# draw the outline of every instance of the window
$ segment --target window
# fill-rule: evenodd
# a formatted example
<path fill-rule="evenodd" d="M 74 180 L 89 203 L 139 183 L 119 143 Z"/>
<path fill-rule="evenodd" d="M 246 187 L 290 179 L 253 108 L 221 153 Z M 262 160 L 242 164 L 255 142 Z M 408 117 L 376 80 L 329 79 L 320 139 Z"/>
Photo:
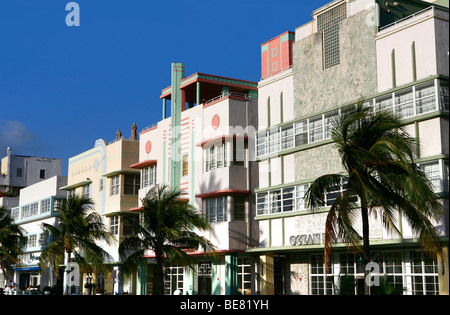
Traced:
<path fill-rule="evenodd" d="M 237 273 L 238 277 L 238 293 L 244 295 L 250 295 L 251 293 L 251 259 L 249 258 L 238 258 L 238 269 Z"/>
<path fill-rule="evenodd" d="M 82 193 L 84 197 L 89 198 L 90 198 L 90 189 L 91 185 L 90 184 L 82 186 Z"/>
<path fill-rule="evenodd" d="M 125 175 L 124 178 L 124 194 L 127 195 L 137 195 L 140 188 L 140 176 L 138 175 Z"/>
<path fill-rule="evenodd" d="M 226 149 L 227 147 L 225 142 L 206 148 L 206 161 L 205 166 L 206 172 L 213 170 L 217 168 L 227 167 L 227 151 Z"/>
<path fill-rule="evenodd" d="M 171 295 L 173 294 L 175 290 L 179 290 L 183 293 L 183 282 L 184 268 L 179 266 L 167 264 L 164 269 L 165 269 L 165 273 L 164 284 L 165 295 Z"/>
<path fill-rule="evenodd" d="M 436 259 L 425 254 L 425 253 L 418 251 L 411 251 L 412 285 L 412 291 L 413 295 L 439 295 L 438 275 L 438 271 Z"/>
<path fill-rule="evenodd" d="M 235 196 L 234 199 L 234 221 L 245 221 L 246 205 L 246 198 L 242 196 Z"/>
<path fill-rule="evenodd" d="M 296 210 L 301 211 L 301 210 L 305 210 L 307 209 L 304 197 L 309 187 L 309 184 L 305 184 L 303 185 L 299 185 L 295 187 L 296 189 L 296 197 L 295 195 L 296 201 Z"/>
<path fill-rule="evenodd" d="M 440 165 L 439 161 L 432 161 L 434 162 L 421 163 L 420 166 L 423 171 L 431 183 L 434 191 L 436 193 L 442 192 L 441 181 L 441 176 Z"/>
<path fill-rule="evenodd" d="M 217 198 L 207 199 L 205 200 L 206 212 L 205 210 L 207 220 L 211 223 L 218 222 L 225 222 L 228 220 L 227 215 L 227 197 L 221 197 Z"/>
<path fill-rule="evenodd" d="M 50 212 L 50 205 L 51 199 L 49 198 L 47 199 L 45 199 L 41 201 L 41 213 L 46 213 Z"/>
<path fill-rule="evenodd" d="M 284 150 L 293 147 L 294 142 L 293 131 L 294 127 L 292 124 L 282 127 L 281 128 L 281 150 Z"/>
<path fill-rule="evenodd" d="M 182 174 L 183 178 L 184 176 L 188 176 L 189 163 L 188 159 L 188 155 L 186 154 L 182 156 Z"/>
<path fill-rule="evenodd" d="M 43 247 L 48 245 L 49 236 L 50 235 L 46 233 L 43 233 L 39 234 L 39 239 L 38 243 L 40 247 Z"/>
<path fill-rule="evenodd" d="M 332 273 L 333 269 L 330 264 L 327 269 L 328 270 L 328 274 L 325 272 L 324 257 L 323 255 L 312 255 L 311 258 L 310 268 L 311 288 L 311 295 L 333 295 L 333 277 Z"/>
<path fill-rule="evenodd" d="M 234 139 L 233 142 L 233 165 L 236 166 L 245 166 L 245 143 L 243 139 L 241 140 Z"/>
<path fill-rule="evenodd" d="M 38 214 L 38 202 L 34 202 L 36 203 L 32 203 L 30 206 L 30 216 L 34 216 Z"/>
<path fill-rule="evenodd" d="M 267 152 L 266 139 L 267 141 L 266 132 L 262 132 L 256 135 L 256 143 L 257 149 L 256 147 L 257 152 L 257 156 L 262 156 L 266 154 Z"/>
<path fill-rule="evenodd" d="M 100 178 L 99 183 L 99 190 L 100 192 L 103 191 L 104 187 L 104 179 L 102 178 Z"/>
<path fill-rule="evenodd" d="M 40 179 L 45 179 L 46 177 L 45 178 L 46 172 L 45 170 L 40 170 Z"/>
<path fill-rule="evenodd" d="M 400 91 L 395 94 L 395 111 L 399 118 L 403 119 L 414 116 L 414 109 L 413 94 L 414 96 L 412 89 L 408 89 L 406 90 Z"/>
<path fill-rule="evenodd" d="M 22 206 L 22 219 L 27 218 L 30 216 L 30 205 L 24 205 L 26 206 Z"/>
<path fill-rule="evenodd" d="M 340 43 L 339 32 L 339 27 L 340 21 L 344 20 L 347 16 L 346 7 L 347 3 L 343 3 L 321 14 L 317 18 L 318 31 L 323 31 L 323 64 L 324 70 L 339 64 L 340 62 L 339 41 Z"/>
<path fill-rule="evenodd" d="M 119 217 L 117 216 L 111 216 L 110 219 L 110 227 L 109 229 L 111 234 L 116 235 L 120 234 L 119 233 Z"/>
<path fill-rule="evenodd" d="M 323 140 L 323 125 L 322 116 L 318 116 L 309 120 L 309 142 L 312 143 Z"/>
<path fill-rule="evenodd" d="M 11 209 L 11 216 L 15 221 L 19 220 L 20 216 L 20 208 L 18 207 Z"/>
<path fill-rule="evenodd" d="M 151 186 L 156 185 L 157 179 L 156 180 L 157 172 L 157 166 L 155 165 L 142 169 L 141 172 L 141 186 L 142 188 Z"/>
<path fill-rule="evenodd" d="M 415 92 L 416 104 L 416 108 L 417 114 L 420 114 L 432 111 L 437 109 L 436 106 L 435 88 L 433 83 L 427 83 L 427 84 L 420 86 L 416 87 Z"/>
<path fill-rule="evenodd" d="M 28 248 L 32 248 L 37 246 L 37 235 L 35 234 L 31 235 L 28 235 L 27 238 L 27 243 L 26 247 Z"/>
<path fill-rule="evenodd" d="M 307 121 L 300 121 L 302 122 L 295 123 L 295 146 L 303 145 L 308 143 L 308 138 Z"/>
<path fill-rule="evenodd" d="M 449 108 L 450 90 L 448 86 L 442 86 L 442 81 L 441 84 L 440 90 L 441 100 L 441 109 L 447 111 L 449 111 Z"/>
<path fill-rule="evenodd" d="M 306 192 L 309 187 L 309 184 L 299 185 L 290 187 L 286 187 L 282 189 L 266 192 L 261 193 L 257 193 L 256 199 L 257 215 L 261 215 L 277 213 L 282 212 L 299 211 L 306 210 L 305 202 L 304 197 Z"/>
<path fill-rule="evenodd" d="M 119 193 L 119 175 L 118 175 L 111 177 L 111 187 L 110 194 L 111 196 L 120 194 Z"/>
<path fill-rule="evenodd" d="M 18 177 L 22 177 L 23 173 L 23 169 L 21 168 L 17 168 L 16 172 L 16 176 Z"/>

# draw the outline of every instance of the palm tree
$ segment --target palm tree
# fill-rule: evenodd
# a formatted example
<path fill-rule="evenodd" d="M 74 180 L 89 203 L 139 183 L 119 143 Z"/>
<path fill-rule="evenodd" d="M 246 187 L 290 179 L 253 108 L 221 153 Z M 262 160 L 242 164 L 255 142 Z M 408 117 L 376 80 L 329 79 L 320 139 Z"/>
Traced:
<path fill-rule="evenodd" d="M 313 182 L 306 194 L 306 202 L 313 210 L 324 206 L 326 191 L 340 190 L 327 215 L 325 226 L 325 267 L 328 263 L 333 244 L 341 240 L 361 256 L 366 264 L 371 261 L 371 255 L 369 239 L 369 215 L 378 215 L 387 231 L 401 234 L 396 224 L 399 217 L 405 219 L 417 235 L 420 242 L 427 251 L 443 255 L 439 239 L 431 220 L 439 220 L 444 213 L 443 207 L 425 174 L 414 162 L 416 141 L 406 133 L 399 119 L 386 111 L 371 113 L 370 109 L 359 104 L 342 111 L 331 134 L 340 155 L 342 164 L 347 174 L 330 174 L 321 176 Z M 362 221 L 362 237 L 355 229 L 355 220 L 359 217 Z M 368 295 L 369 289 L 367 285 L 364 292 Z"/>
<path fill-rule="evenodd" d="M 6 209 L 4 207 L 0 207 L 0 263 L 1 269 L 4 275 L 10 274 L 12 271 L 12 266 L 16 265 L 21 263 L 20 257 L 23 253 L 22 248 L 27 244 L 27 239 L 24 235 L 24 231 L 21 227 L 14 223 L 14 220 L 6 213 Z"/>
<path fill-rule="evenodd" d="M 58 226 L 42 223 L 42 229 L 51 235 L 51 243 L 44 248 L 40 257 L 40 265 L 43 270 L 47 264 L 53 267 L 53 271 L 57 275 L 56 269 L 64 263 L 64 257 L 67 259 L 65 263 L 67 270 L 73 257 L 75 263 L 77 263 L 82 271 L 96 272 L 106 270 L 105 260 L 111 259 L 110 255 L 99 246 L 96 242 L 104 239 L 109 245 L 114 238 L 110 233 L 106 231 L 100 215 L 92 209 L 93 203 L 91 199 L 83 196 L 72 196 L 61 203 L 58 208 L 60 212 L 60 220 Z M 64 294 L 68 294 L 68 282 L 69 273 L 66 271 L 66 284 Z"/>
<path fill-rule="evenodd" d="M 154 186 L 142 201 L 143 205 L 140 211 L 140 219 L 135 215 L 128 213 L 123 214 L 124 224 L 128 224 L 134 232 L 134 236 L 129 236 L 122 241 L 119 247 L 119 253 L 123 264 L 120 271 L 121 276 L 132 274 L 136 272 L 137 268 L 143 261 L 143 257 L 148 250 L 152 250 L 156 258 L 156 263 L 154 289 L 154 294 L 164 294 L 164 265 L 167 259 L 174 263 L 187 264 L 194 264 L 196 260 L 185 252 L 202 247 L 206 251 L 214 251 L 213 245 L 205 238 L 196 234 L 193 230 L 195 228 L 202 231 L 210 228 L 209 222 L 200 214 L 194 211 L 193 207 L 184 200 L 179 190 L 170 189 L 166 186 Z"/>

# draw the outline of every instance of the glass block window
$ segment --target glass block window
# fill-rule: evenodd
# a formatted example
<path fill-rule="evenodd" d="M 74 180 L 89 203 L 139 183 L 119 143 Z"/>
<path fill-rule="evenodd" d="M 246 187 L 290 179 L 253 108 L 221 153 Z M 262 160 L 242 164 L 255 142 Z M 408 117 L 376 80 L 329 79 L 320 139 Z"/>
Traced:
<path fill-rule="evenodd" d="M 317 19 L 318 30 L 323 32 L 323 61 L 324 69 L 327 69 L 336 65 L 340 64 L 339 41 L 340 41 L 339 34 L 339 22 L 347 18 L 347 14 L 346 3 L 342 4 L 334 7 L 318 16 Z"/>

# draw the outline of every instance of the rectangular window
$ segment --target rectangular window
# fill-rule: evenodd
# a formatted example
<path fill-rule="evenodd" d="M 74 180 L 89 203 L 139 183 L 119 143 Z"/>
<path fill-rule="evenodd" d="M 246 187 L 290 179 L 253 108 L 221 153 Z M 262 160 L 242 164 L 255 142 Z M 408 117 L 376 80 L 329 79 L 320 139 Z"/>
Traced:
<path fill-rule="evenodd" d="M 392 111 L 393 109 L 393 103 L 392 96 L 390 93 L 389 95 L 378 98 L 376 100 L 375 108 L 376 112 L 378 112 L 384 110 L 388 110 Z"/>
<path fill-rule="evenodd" d="M 183 177 L 188 176 L 189 163 L 188 156 L 187 154 L 186 154 L 182 156 L 182 175 Z"/>
<path fill-rule="evenodd" d="M 46 174 L 46 171 L 44 170 L 40 170 L 40 179 L 45 179 L 46 177 L 45 178 Z"/>
<path fill-rule="evenodd" d="M 441 102 L 441 109 L 445 111 L 449 111 L 449 108 L 450 90 L 448 86 L 442 86 L 443 83 L 441 82 L 440 92 Z"/>
<path fill-rule="evenodd" d="M 141 172 L 141 188 L 152 186 L 156 184 L 157 166 L 155 165 L 142 169 Z"/>
<path fill-rule="evenodd" d="M 277 128 L 272 128 L 268 133 L 268 153 L 274 153 L 279 151 L 280 149 L 280 138 L 279 129 Z"/>
<path fill-rule="evenodd" d="M 403 119 L 408 118 L 414 116 L 414 105 L 413 98 L 414 94 L 411 88 L 406 90 L 400 91 L 395 93 L 395 109 L 396 115 L 398 115 L 400 119 Z"/>
<path fill-rule="evenodd" d="M 245 166 L 245 143 L 243 139 L 242 140 L 234 139 L 233 142 L 233 165 L 236 166 Z"/>
<path fill-rule="evenodd" d="M 124 178 L 124 194 L 127 195 L 137 195 L 140 188 L 140 176 L 138 175 L 125 175 Z"/>
<path fill-rule="evenodd" d="M 411 253 L 412 267 L 412 291 L 413 295 L 438 295 L 439 293 L 438 271 L 436 259 L 427 255 L 420 251 L 412 251 Z"/>
<path fill-rule="evenodd" d="M 18 177 L 22 177 L 23 171 L 23 169 L 21 168 L 17 168 L 16 172 L 16 176 Z"/>
<path fill-rule="evenodd" d="M 227 158 L 226 143 L 219 143 L 221 144 L 214 145 L 208 148 L 206 148 L 205 152 L 206 156 L 205 167 L 206 172 L 213 170 L 217 168 L 227 167 Z"/>
<path fill-rule="evenodd" d="M 183 292 L 183 286 L 184 268 L 181 266 L 179 266 L 167 264 L 164 269 L 165 273 L 164 284 L 165 295 L 173 295 L 176 290 Z"/>
<path fill-rule="evenodd" d="M 110 219 L 110 233 L 114 235 L 118 235 L 119 233 L 119 216 L 111 216 Z"/>
<path fill-rule="evenodd" d="M 246 198 L 242 196 L 235 196 L 234 199 L 234 221 L 247 221 L 245 220 L 246 216 L 245 217 L 246 210 Z"/>
<path fill-rule="evenodd" d="M 428 83 L 421 86 L 417 86 L 415 89 L 416 109 L 417 114 L 421 114 L 429 112 L 435 110 L 437 110 L 436 105 L 435 89 L 434 82 Z"/>
<path fill-rule="evenodd" d="M 227 215 L 227 197 L 220 197 L 218 198 L 206 199 L 205 202 L 205 207 L 206 207 L 205 211 L 207 220 L 211 223 L 218 222 L 225 222 L 228 220 Z"/>
<path fill-rule="evenodd" d="M 30 206 L 30 216 L 34 216 L 38 214 L 38 202 L 34 202 L 36 203 L 32 203 Z"/>
<path fill-rule="evenodd" d="M 317 18 L 317 22 L 318 30 L 323 32 L 323 68 L 327 69 L 336 65 L 340 64 L 340 45 L 339 26 L 341 21 L 347 18 L 346 2 L 320 14 Z"/>
<path fill-rule="evenodd" d="M 257 156 L 262 156 L 266 154 L 267 152 L 267 145 L 266 143 L 267 139 L 266 132 L 262 132 L 258 134 L 257 133 L 256 142 Z"/>
<path fill-rule="evenodd" d="M 439 161 L 431 161 L 433 162 L 421 163 L 420 166 L 421 168 L 431 183 L 434 191 L 436 193 L 442 192 L 441 181 L 441 169 Z"/>
<path fill-rule="evenodd" d="M 118 195 L 120 191 L 119 188 L 119 175 L 115 175 L 117 176 L 112 176 L 110 180 L 111 180 L 110 193 L 111 196 L 116 195 Z"/>
<path fill-rule="evenodd" d="M 257 200 L 257 215 L 264 215 L 268 214 L 268 193 L 258 193 L 256 198 Z"/>
<path fill-rule="evenodd" d="M 323 123 L 322 116 L 316 116 L 318 117 L 311 118 L 309 121 L 309 137 L 310 143 L 312 143 L 323 140 Z"/>
<path fill-rule="evenodd" d="M 27 238 L 27 248 L 33 248 L 37 246 L 37 235 L 35 234 L 31 235 L 28 235 Z"/>
<path fill-rule="evenodd" d="M 238 278 L 238 293 L 242 295 L 250 295 L 251 293 L 251 259 L 249 258 L 238 258 L 238 272 L 237 270 Z"/>
<path fill-rule="evenodd" d="M 327 267 L 328 273 L 325 272 L 324 258 L 323 255 L 312 255 L 311 258 L 310 268 L 311 294 L 314 295 L 333 295 L 333 276 L 332 272 L 331 264 Z"/>
<path fill-rule="evenodd" d="M 84 197 L 89 198 L 90 198 L 90 189 L 91 185 L 90 184 L 82 186 L 82 193 Z"/>
<path fill-rule="evenodd" d="M 302 122 L 295 123 L 295 146 L 298 146 L 303 145 L 308 143 L 308 134 L 307 121 L 300 121 Z"/>
<path fill-rule="evenodd" d="M 15 221 L 19 220 L 20 216 L 20 208 L 18 207 L 14 208 L 11 211 L 11 215 L 14 221 L 15 219 Z"/>
<path fill-rule="evenodd" d="M 290 148 L 293 147 L 294 142 L 293 131 L 294 128 L 292 124 L 289 125 L 281 127 L 281 150 L 285 150 Z"/>
<path fill-rule="evenodd" d="M 299 185 L 295 187 L 296 189 L 296 197 L 295 195 L 296 201 L 296 210 L 299 211 L 305 210 L 307 209 L 304 197 L 309 187 L 309 184 L 305 184 L 303 185 Z"/>
<path fill-rule="evenodd" d="M 50 208 L 51 200 L 50 198 L 46 199 L 45 199 L 41 201 L 41 213 L 46 213 L 50 212 Z"/>

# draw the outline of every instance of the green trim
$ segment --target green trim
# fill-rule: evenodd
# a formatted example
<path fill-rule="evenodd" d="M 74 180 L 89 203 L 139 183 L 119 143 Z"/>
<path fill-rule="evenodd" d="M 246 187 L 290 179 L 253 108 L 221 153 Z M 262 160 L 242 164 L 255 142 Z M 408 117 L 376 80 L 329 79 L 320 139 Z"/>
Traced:
<path fill-rule="evenodd" d="M 423 163 L 436 160 L 447 160 L 449 159 L 449 155 L 447 154 L 441 154 L 433 156 L 431 156 L 417 159 L 417 160 L 414 161 L 417 163 Z"/>
<path fill-rule="evenodd" d="M 317 112 L 313 114 L 307 115 L 300 118 L 295 118 L 291 120 L 282 123 L 267 127 L 256 132 L 256 134 L 269 131 L 269 130 L 277 127 L 281 127 L 297 122 L 301 121 L 324 114 L 332 112 L 346 107 L 352 105 L 356 104 L 362 100 L 360 99 L 354 101 L 346 103 L 342 105 L 336 106 L 329 109 Z M 449 77 L 441 75 L 436 75 L 423 79 L 410 83 L 397 87 L 391 89 L 386 91 L 370 95 L 363 100 L 373 99 L 378 97 L 385 96 L 401 90 L 437 79 L 444 81 L 449 81 Z M 410 118 L 403 120 L 405 121 L 412 119 L 412 121 L 417 120 L 413 118 L 415 118 L 423 116 L 427 114 L 423 114 Z M 444 112 L 442 113 L 448 114 L 448 112 Z"/>
<path fill-rule="evenodd" d="M 415 131 L 416 147 L 416 153 L 418 158 L 420 158 L 421 154 L 420 145 L 420 133 L 419 122 L 417 121 L 414 122 L 415 127 Z"/>
<path fill-rule="evenodd" d="M 271 118 L 270 111 L 271 113 L 270 95 L 267 99 L 267 125 L 270 126 L 271 124 Z"/>
<path fill-rule="evenodd" d="M 392 87 L 395 88 L 396 86 L 396 71 L 395 54 L 395 49 L 393 49 L 391 53 L 391 61 L 392 79 Z"/>
<path fill-rule="evenodd" d="M 417 73 L 416 56 L 415 41 L 413 41 L 411 46 L 412 64 L 413 80 L 416 81 L 417 79 Z"/>
<path fill-rule="evenodd" d="M 274 219 L 278 219 L 282 218 L 291 217 L 301 216 L 315 214 L 329 211 L 331 207 L 325 207 L 315 210 L 309 210 L 293 211 L 280 213 L 263 215 L 258 215 L 254 217 L 254 220 L 259 221 L 265 220 L 269 220 L 269 222 Z M 271 231 L 271 224 L 269 224 L 269 231 Z M 271 241 L 271 239 L 268 240 Z"/>
<path fill-rule="evenodd" d="M 284 110 L 283 105 L 284 107 L 283 98 L 283 92 L 281 92 L 280 95 L 280 123 L 283 123 L 283 113 L 284 115 L 283 110 Z"/>
<path fill-rule="evenodd" d="M 319 245 L 290 246 L 267 247 L 255 248 L 250 248 L 246 250 L 246 253 L 253 253 L 276 252 L 284 251 L 289 252 L 307 252 L 313 250 L 323 250 L 324 248 L 323 244 Z M 370 240 L 370 246 L 375 247 L 390 246 L 389 249 L 392 249 L 391 246 L 406 247 L 413 247 L 417 246 L 422 248 L 419 239 L 414 238 L 412 239 L 405 239 L 383 240 Z M 343 243 L 333 244 L 333 248 L 342 249 L 344 248 L 347 249 L 347 245 Z M 444 243 L 448 243 L 449 239 L 447 235 L 443 237 L 440 237 L 440 242 Z"/>

